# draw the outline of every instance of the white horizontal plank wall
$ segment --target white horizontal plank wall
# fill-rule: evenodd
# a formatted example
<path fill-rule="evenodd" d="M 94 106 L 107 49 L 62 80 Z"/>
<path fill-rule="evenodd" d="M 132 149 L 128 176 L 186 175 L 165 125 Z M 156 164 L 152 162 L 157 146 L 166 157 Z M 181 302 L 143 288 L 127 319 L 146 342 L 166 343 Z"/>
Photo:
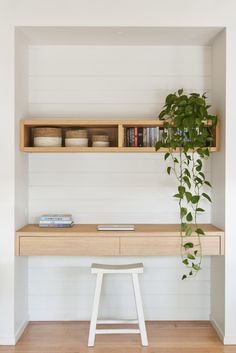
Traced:
<path fill-rule="evenodd" d="M 94 118 L 120 119 L 139 118 L 155 118 L 163 105 L 164 97 L 171 91 L 182 87 L 188 92 L 192 91 L 207 92 L 210 100 L 211 90 L 211 47 L 196 47 L 111 46 L 31 46 L 29 52 L 29 109 L 31 117 Z M 30 154 L 29 159 L 29 222 L 37 222 L 41 213 L 54 212 L 71 212 L 78 223 L 174 223 L 179 221 L 177 204 L 172 198 L 176 185 L 174 177 L 168 176 L 165 171 L 166 167 L 161 154 Z M 90 318 L 95 279 L 90 273 L 89 267 L 94 260 L 111 263 L 126 263 L 134 261 L 144 261 L 145 273 L 140 277 L 144 301 L 145 318 L 157 320 L 187 319 L 209 319 L 210 303 L 210 258 L 205 258 L 203 269 L 198 277 L 192 281 L 182 282 L 180 278 L 183 272 L 179 257 L 117 258 L 32 257 L 29 261 L 29 310 L 30 320 L 82 320 Z M 134 313 L 134 305 L 131 282 L 124 276 L 115 277 L 111 275 L 105 281 L 101 315 L 106 316 L 125 316 L 132 317 Z M 211 212 L 209 205 L 204 205 L 207 211 L 200 221 L 204 223 L 210 222 Z M 211 165 L 210 161 L 204 165 L 207 175 L 211 180 Z"/>
<path fill-rule="evenodd" d="M 30 64 L 29 75 L 30 85 L 29 110 L 32 117 L 51 117 L 112 118 L 155 118 L 160 110 L 167 93 L 171 90 L 182 87 L 186 89 L 209 93 L 211 86 L 211 47 L 145 46 L 30 46 Z"/>

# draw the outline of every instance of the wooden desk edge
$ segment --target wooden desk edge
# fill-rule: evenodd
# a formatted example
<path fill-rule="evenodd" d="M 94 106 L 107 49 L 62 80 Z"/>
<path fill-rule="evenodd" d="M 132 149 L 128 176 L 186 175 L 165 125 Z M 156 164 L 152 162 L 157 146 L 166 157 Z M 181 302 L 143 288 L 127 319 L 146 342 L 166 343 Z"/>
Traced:
<path fill-rule="evenodd" d="M 180 228 L 180 224 L 135 224 L 135 231 L 122 231 L 124 230 L 116 231 L 118 230 L 110 231 L 101 231 L 97 230 L 97 224 L 76 224 L 70 228 L 41 228 L 36 224 L 28 224 L 16 231 L 16 236 L 79 236 L 83 237 L 98 236 L 138 236 L 179 236 Z M 206 236 L 224 236 L 224 231 L 221 229 L 211 224 L 199 224 L 199 227 L 203 228 Z"/>

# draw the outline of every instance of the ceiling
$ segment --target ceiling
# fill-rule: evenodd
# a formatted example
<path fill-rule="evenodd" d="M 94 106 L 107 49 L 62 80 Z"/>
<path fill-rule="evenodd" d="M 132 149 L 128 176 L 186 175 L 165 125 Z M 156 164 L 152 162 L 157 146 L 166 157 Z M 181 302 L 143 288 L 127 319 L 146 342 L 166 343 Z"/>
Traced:
<path fill-rule="evenodd" d="M 223 27 L 17 27 L 17 30 L 23 33 L 27 38 L 30 45 L 207 45 L 211 45 L 216 37 L 223 29 Z"/>

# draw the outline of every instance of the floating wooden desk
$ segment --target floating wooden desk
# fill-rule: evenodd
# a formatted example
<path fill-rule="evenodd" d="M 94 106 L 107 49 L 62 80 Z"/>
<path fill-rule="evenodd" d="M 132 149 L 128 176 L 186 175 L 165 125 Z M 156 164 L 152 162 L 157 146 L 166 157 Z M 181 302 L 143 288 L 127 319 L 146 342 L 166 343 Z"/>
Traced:
<path fill-rule="evenodd" d="M 16 233 L 16 255 L 21 256 L 120 256 L 163 256 L 179 255 L 180 251 L 180 240 L 179 231 L 180 225 L 176 224 L 157 224 L 135 225 L 135 231 L 98 231 L 96 224 L 83 224 L 75 225 L 71 228 L 39 228 L 39 226 L 34 224 L 29 224 L 20 229 Z M 224 231 L 210 224 L 198 225 L 203 228 L 206 234 L 201 238 L 203 251 L 204 255 L 224 255 Z M 191 241 L 196 243 L 197 237 L 191 236 Z"/>

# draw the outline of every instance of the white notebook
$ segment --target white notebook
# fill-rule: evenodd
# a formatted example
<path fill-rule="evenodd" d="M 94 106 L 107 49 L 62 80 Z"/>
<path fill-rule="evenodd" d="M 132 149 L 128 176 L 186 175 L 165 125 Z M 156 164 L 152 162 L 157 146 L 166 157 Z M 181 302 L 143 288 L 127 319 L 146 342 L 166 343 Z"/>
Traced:
<path fill-rule="evenodd" d="M 97 229 L 101 231 L 133 231 L 135 229 L 134 225 L 128 224 L 100 224 L 102 225 L 98 225 Z"/>

